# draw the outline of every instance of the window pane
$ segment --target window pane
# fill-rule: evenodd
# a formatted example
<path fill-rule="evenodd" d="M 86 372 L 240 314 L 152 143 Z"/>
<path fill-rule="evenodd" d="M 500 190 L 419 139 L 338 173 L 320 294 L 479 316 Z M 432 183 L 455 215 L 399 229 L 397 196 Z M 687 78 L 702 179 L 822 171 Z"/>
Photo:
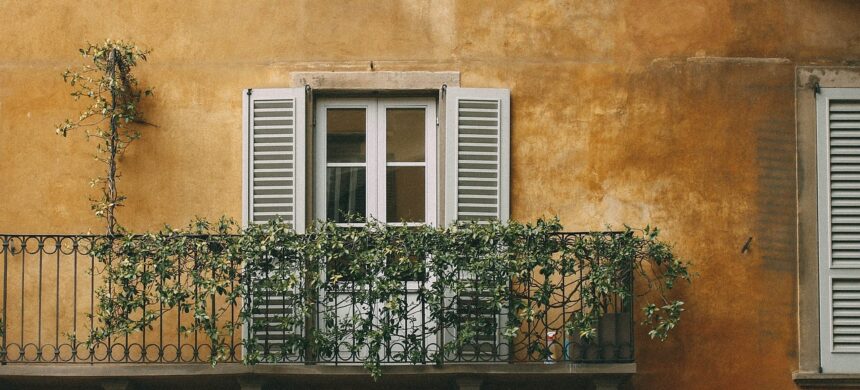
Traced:
<path fill-rule="evenodd" d="M 387 161 L 398 162 L 424 162 L 425 135 L 425 108 L 390 108 L 386 110 L 386 125 Z"/>
<path fill-rule="evenodd" d="M 388 167 L 386 176 L 387 184 L 386 192 L 387 218 L 387 222 L 425 222 L 425 186 L 424 167 Z"/>
<path fill-rule="evenodd" d="M 365 162 L 366 140 L 366 131 L 365 127 L 366 121 L 366 111 L 362 108 L 354 108 L 344 109 L 336 108 L 334 109 L 328 109 L 326 113 L 327 149 L 327 156 L 328 162 Z"/>
<path fill-rule="evenodd" d="M 326 201 L 327 219 L 337 222 L 355 222 L 349 220 L 349 216 L 366 216 L 366 175 L 365 168 L 361 167 L 332 167 L 327 169 L 327 190 Z"/>

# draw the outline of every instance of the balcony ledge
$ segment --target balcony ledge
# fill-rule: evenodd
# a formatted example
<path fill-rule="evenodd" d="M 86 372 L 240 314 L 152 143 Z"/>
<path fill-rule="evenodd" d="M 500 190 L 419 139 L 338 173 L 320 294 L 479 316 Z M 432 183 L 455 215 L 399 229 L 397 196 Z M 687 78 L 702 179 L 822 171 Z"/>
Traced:
<path fill-rule="evenodd" d="M 245 365 L 233 363 L 222 363 L 213 367 L 207 364 L 135 364 L 131 363 L 69 364 L 31 363 L 29 364 L 8 364 L 0 367 L 0 378 L 41 377 L 108 378 L 151 378 L 185 376 L 243 376 L 256 375 L 269 377 L 360 376 L 369 376 L 367 370 L 359 365 L 327 365 L 269 364 Z M 572 376 L 632 375 L 636 373 L 636 363 L 612 363 L 590 364 L 564 363 L 548 364 L 536 363 L 502 364 L 489 363 L 455 364 L 440 365 L 411 365 L 387 366 L 383 368 L 383 376 L 411 376 L 415 375 L 470 376 Z"/>
<path fill-rule="evenodd" d="M 823 388 L 860 387 L 860 373 L 854 374 L 829 374 L 813 372 L 794 372 L 792 376 L 794 381 L 799 387 L 804 388 L 808 387 Z"/>
<path fill-rule="evenodd" d="M 432 365 L 404 365 L 384 367 L 380 383 L 373 383 L 366 369 L 359 365 L 337 365 L 261 364 L 251 366 L 234 363 L 219 364 L 214 367 L 201 363 L 149 364 L 119 363 L 91 364 L 87 363 L 71 364 L 30 363 L 0 365 L 0 384 L 16 387 L 54 386 L 58 384 L 100 387 L 104 389 L 152 389 L 197 387 L 209 385 L 221 388 L 262 390 L 264 384 L 283 386 L 297 384 L 309 386 L 347 384 L 369 389 L 411 386 L 417 388 L 434 388 L 453 387 L 462 390 L 479 389 L 482 382 L 518 388 L 543 383 L 568 386 L 574 385 L 591 386 L 600 390 L 614 390 L 636 373 L 636 363 L 611 363 L 593 364 L 559 363 L 553 364 L 531 363 L 512 364 L 484 363 Z"/>

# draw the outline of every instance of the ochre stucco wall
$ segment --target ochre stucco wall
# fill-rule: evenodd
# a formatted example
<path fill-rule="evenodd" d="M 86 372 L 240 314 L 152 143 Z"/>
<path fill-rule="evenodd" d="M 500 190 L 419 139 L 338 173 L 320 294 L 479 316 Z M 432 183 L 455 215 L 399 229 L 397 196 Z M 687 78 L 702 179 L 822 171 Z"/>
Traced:
<path fill-rule="evenodd" d="M 419 70 L 460 71 L 463 87 L 509 87 L 512 92 L 512 214 L 522 220 L 557 214 L 568 230 L 601 229 L 607 224 L 658 225 L 680 254 L 694 261 L 699 277 L 684 295 L 689 310 L 671 341 L 650 342 L 642 329 L 638 332 L 636 389 L 792 389 L 791 372 L 797 368 L 796 264 L 795 69 L 797 65 L 850 65 L 860 63 L 860 3 L 852 1 L 478 1 L 371 1 L 333 2 L 157 2 L 111 1 L 76 2 L 4 1 L 0 11 L 0 231 L 14 233 L 76 233 L 102 230 L 90 211 L 88 180 L 101 169 L 90 157 L 95 145 L 78 132 L 63 140 L 53 133 L 53 125 L 77 113 L 59 74 L 65 67 L 82 63 L 76 52 L 87 40 L 130 39 L 154 49 L 150 61 L 139 68 L 141 82 L 156 88 L 156 97 L 144 108 L 154 124 L 123 158 L 121 189 L 129 199 L 119 218 L 131 230 L 155 229 L 164 223 L 182 225 L 193 217 L 241 216 L 241 92 L 243 88 L 288 86 L 293 71 L 367 71 L 372 60 L 375 70 L 400 71 Z M 740 253 L 748 237 L 754 238 L 749 253 Z"/>

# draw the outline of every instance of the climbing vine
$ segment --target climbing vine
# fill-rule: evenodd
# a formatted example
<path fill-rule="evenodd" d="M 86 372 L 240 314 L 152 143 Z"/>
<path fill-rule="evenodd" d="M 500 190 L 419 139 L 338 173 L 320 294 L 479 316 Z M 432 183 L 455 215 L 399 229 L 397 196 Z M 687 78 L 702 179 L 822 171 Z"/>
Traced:
<path fill-rule="evenodd" d="M 63 80 L 73 88 L 71 95 L 75 101 L 83 100 L 87 101 L 87 105 L 77 118 L 67 119 L 56 127 L 56 133 L 65 137 L 73 129 L 84 128 L 88 139 L 93 138 L 98 140 L 95 158 L 106 166 L 106 173 L 91 180 L 91 187 L 100 187 L 101 197 L 97 199 L 91 199 L 92 208 L 97 217 L 105 219 L 107 234 L 111 235 L 117 232 L 116 209 L 123 204 L 125 197 L 118 192 L 117 183 L 120 176 L 117 163 L 130 144 L 141 136 L 139 125 L 150 125 L 144 121 L 140 105 L 143 98 L 152 94 L 152 90 L 147 88 L 141 89 L 133 71 L 140 61 L 146 61 L 149 51 L 140 48 L 129 42 L 107 40 L 98 44 L 89 44 L 79 50 L 80 54 L 93 62 L 76 70 L 68 69 L 62 73 Z"/>
<path fill-rule="evenodd" d="M 628 309 L 634 295 L 644 295 L 644 322 L 654 338 L 664 340 L 679 322 L 684 303 L 671 297 L 677 282 L 691 280 L 687 263 L 675 257 L 670 246 L 658 239 L 658 230 L 650 228 L 560 237 L 558 220 L 539 220 L 533 223 L 461 223 L 449 227 L 393 226 L 371 221 L 361 228 L 342 228 L 326 222 L 300 235 L 280 220 L 241 229 L 228 219 L 214 223 L 196 221 L 188 229 L 165 229 L 158 233 L 119 236 L 96 248 L 95 255 L 103 261 L 103 272 L 110 287 L 99 289 L 96 316 L 102 324 L 94 329 L 89 343 L 97 343 L 109 337 L 144 330 L 166 313 L 177 310 L 194 315 L 181 330 L 189 333 L 200 332 L 209 337 L 212 364 L 234 354 L 228 336 L 247 325 L 242 359 L 247 363 L 301 360 L 334 361 L 341 359 L 363 363 L 374 377 L 380 376 L 383 362 L 413 363 L 458 361 L 468 354 L 504 355 L 515 342 L 528 357 L 540 359 L 553 355 L 552 346 L 540 337 L 524 339 L 525 333 L 553 325 L 570 337 L 588 341 L 598 337 L 600 320 L 605 314 Z M 276 349 L 260 338 L 267 328 L 287 335 Z M 482 352 L 481 340 L 488 335 L 499 335 L 506 350 L 494 345 Z M 259 308 L 271 307 L 273 296 L 284 309 L 259 320 Z M 427 334 L 450 335 L 428 345 Z M 635 275 L 643 291 L 635 292 L 629 282 Z M 557 325 L 559 311 L 575 314 L 561 317 L 565 324 Z"/>

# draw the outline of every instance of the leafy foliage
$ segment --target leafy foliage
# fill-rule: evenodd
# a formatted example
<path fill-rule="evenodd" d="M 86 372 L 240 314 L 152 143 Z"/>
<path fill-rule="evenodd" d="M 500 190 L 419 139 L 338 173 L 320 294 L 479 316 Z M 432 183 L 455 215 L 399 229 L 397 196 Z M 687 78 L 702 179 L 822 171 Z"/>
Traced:
<path fill-rule="evenodd" d="M 117 161 L 123 154 L 131 142 L 140 138 L 141 134 L 138 128 L 132 124 L 147 124 L 139 107 L 143 97 L 152 95 L 152 89 L 140 89 L 138 80 L 131 71 L 141 61 L 146 61 L 149 51 L 141 49 L 132 43 L 119 41 L 107 40 L 99 44 L 90 44 L 79 50 L 83 57 L 92 61 L 92 65 L 86 65 L 76 70 L 68 69 L 62 73 L 63 80 L 73 88 L 71 95 L 76 102 L 82 99 L 87 100 L 87 105 L 77 118 L 67 120 L 56 126 L 56 132 L 64 137 L 71 131 L 78 128 L 84 128 L 88 138 L 95 138 L 99 140 L 95 158 L 106 165 L 106 174 L 91 180 L 91 187 L 99 186 L 102 193 L 101 199 L 92 199 L 92 209 L 98 217 L 105 219 L 108 234 L 114 234 L 117 227 L 115 209 L 121 206 L 125 198 L 117 192 L 117 180 L 120 175 L 117 169 Z"/>
<path fill-rule="evenodd" d="M 92 331 L 91 344 L 113 335 L 126 334 L 150 327 L 158 318 L 173 310 L 194 314 L 184 331 L 205 333 L 216 352 L 211 357 L 213 364 L 227 356 L 229 336 L 244 324 L 249 326 L 242 359 L 247 363 L 278 361 L 294 355 L 329 360 L 345 348 L 376 377 L 380 376 L 383 357 L 404 363 L 445 362 L 456 358 L 478 343 L 479 336 L 500 333 L 513 339 L 539 324 L 550 324 L 548 317 L 561 310 L 574 314 L 562 329 L 585 340 L 595 337 L 600 318 L 632 302 L 631 278 L 635 274 L 659 301 L 644 303 L 645 319 L 653 338 L 664 339 L 679 322 L 683 303 L 670 298 L 670 292 L 680 279 L 689 281 L 688 264 L 674 257 L 670 246 L 658 239 L 658 230 L 650 229 L 560 237 L 558 220 L 539 220 L 534 223 L 463 223 L 444 228 L 393 226 L 371 221 L 361 228 L 345 228 L 323 222 L 306 234 L 298 234 L 281 221 L 239 229 L 234 222 L 222 220 L 215 224 L 200 220 L 183 230 L 167 228 L 158 233 L 120 236 L 105 240 L 95 251 L 110 287 L 99 289 L 97 313 L 101 325 Z M 274 320 L 278 328 L 294 334 L 279 350 L 270 350 L 254 335 Z M 255 308 L 263 306 L 272 295 L 284 300 L 281 305 L 293 308 L 264 323 L 251 321 Z M 456 327 L 456 336 L 439 345 L 425 346 L 424 335 L 437 333 Z M 337 295 L 349 289 L 349 305 L 359 309 L 345 315 L 338 308 Z M 528 351 L 547 357 L 552 351 L 536 336 Z M 504 314 L 507 322 L 501 325 L 479 313 Z M 423 307 L 427 321 L 411 321 Z M 481 296 L 470 301 L 470 310 L 463 310 L 465 296 Z M 408 291 L 419 298 L 420 306 L 406 298 Z M 402 347 L 393 352 L 389 346 L 395 338 Z M 241 308 L 234 318 L 229 308 Z"/>

